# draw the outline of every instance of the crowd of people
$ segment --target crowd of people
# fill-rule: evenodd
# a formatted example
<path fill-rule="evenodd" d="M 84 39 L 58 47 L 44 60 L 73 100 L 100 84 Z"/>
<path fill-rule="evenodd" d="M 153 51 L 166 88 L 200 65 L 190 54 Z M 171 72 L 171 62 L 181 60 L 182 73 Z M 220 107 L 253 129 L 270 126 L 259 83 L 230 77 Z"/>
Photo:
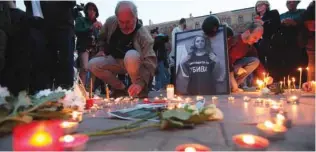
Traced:
<path fill-rule="evenodd" d="M 43 89 L 62 87 L 66 89 L 73 87 L 75 74 L 73 66 L 79 68 L 79 76 L 83 85 L 89 84 L 88 78 L 94 78 L 94 91 L 100 86 L 101 92 L 105 93 L 105 83 L 110 87 L 112 97 L 124 96 L 141 97 L 147 97 L 150 90 L 163 90 L 167 84 L 174 83 L 175 75 L 175 33 L 186 31 L 186 22 L 184 18 L 179 21 L 179 25 L 172 30 L 172 38 L 168 37 L 166 33 L 160 33 L 158 28 L 148 30 L 138 17 L 138 11 L 136 5 L 129 1 L 122 1 L 118 2 L 113 16 L 109 17 L 103 25 L 97 19 L 99 15 L 98 6 L 92 2 L 86 3 L 83 9 L 84 15 L 81 15 L 75 1 L 44 1 L 34 0 L 25 2 L 26 12 L 16 8 L 15 1 L 0 1 L 0 85 L 8 88 L 14 95 L 23 90 L 27 90 L 30 94 L 34 94 Z M 280 15 L 277 10 L 270 10 L 270 5 L 268 1 L 259 1 L 254 5 L 257 16 L 245 32 L 240 34 L 234 33 L 233 29 L 227 26 L 227 37 L 230 79 L 232 92 L 241 92 L 254 86 L 253 80 L 257 77 L 263 77 L 262 72 L 269 73 L 273 76 L 274 80 L 282 80 L 285 75 L 295 75 L 298 66 L 308 67 L 314 72 L 315 50 L 315 1 L 312 2 L 306 10 L 296 8 L 300 1 L 289 1 L 285 2 L 289 11 Z M 196 45 L 201 44 L 204 38 L 210 38 L 214 37 L 221 23 L 215 15 L 211 15 L 204 20 L 202 27 L 205 37 L 196 37 Z M 196 52 L 191 52 L 196 56 L 205 56 L 198 51 L 204 48 L 196 46 Z M 79 55 L 76 63 L 74 60 L 74 51 Z M 274 81 L 270 77 L 268 83 L 270 84 Z M 315 75 L 308 76 L 313 80 Z"/>

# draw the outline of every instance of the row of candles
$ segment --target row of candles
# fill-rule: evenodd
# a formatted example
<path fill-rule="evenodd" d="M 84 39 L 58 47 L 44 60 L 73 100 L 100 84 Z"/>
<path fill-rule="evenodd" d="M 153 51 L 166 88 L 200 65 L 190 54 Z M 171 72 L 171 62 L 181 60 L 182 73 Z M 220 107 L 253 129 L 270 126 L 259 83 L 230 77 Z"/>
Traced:
<path fill-rule="evenodd" d="M 71 121 L 59 121 L 55 123 L 58 127 L 55 125 L 38 122 L 36 128 L 33 124 L 29 124 L 34 127 L 29 127 L 31 130 L 37 128 L 35 130 L 26 132 L 24 130 L 28 128 L 26 124 L 22 127 L 17 127 L 14 129 L 16 134 L 14 140 L 14 150 L 71 150 L 78 151 L 83 150 L 89 138 L 85 135 L 79 134 L 72 135 L 78 127 L 78 123 L 82 121 L 83 112 L 77 111 L 73 111 Z M 269 138 L 274 137 L 283 137 L 287 129 L 284 125 L 288 127 L 290 126 L 287 118 L 286 113 L 282 112 L 279 104 L 272 100 L 267 100 L 258 98 L 254 101 L 257 103 L 270 103 L 271 107 L 271 113 L 273 117 L 272 121 L 266 121 L 257 125 L 257 129 L 262 137 L 248 134 L 237 135 L 232 138 L 234 142 L 237 150 L 251 150 L 256 149 L 263 150 L 269 145 L 269 141 L 263 137 Z M 174 87 L 170 84 L 167 88 L 167 98 L 155 98 L 155 102 L 160 101 L 167 101 L 169 98 L 173 101 L 179 101 L 178 104 L 168 105 L 168 109 L 179 108 L 184 105 L 180 102 L 188 103 L 194 101 L 190 98 L 181 99 L 181 97 L 174 95 Z M 210 148 L 202 145 L 194 144 L 189 144 L 187 145 L 181 145 L 176 148 L 177 151 L 185 151 L 189 152 L 200 151 L 210 151 Z M 103 100 L 101 99 L 94 99 L 89 102 L 87 100 L 87 108 L 95 108 L 96 106 L 95 102 L 99 100 L 103 101 L 103 103 L 110 103 L 108 99 Z M 287 101 L 297 105 L 299 96 L 294 95 L 287 98 Z M 246 96 L 243 99 L 246 103 L 253 100 Z M 62 129 L 63 134 L 60 134 L 57 139 L 54 137 L 58 135 L 58 129 Z M 116 104 L 117 101 L 125 101 L 126 99 L 113 99 Z M 218 100 L 218 97 L 212 96 L 212 101 Z M 228 101 L 234 101 L 234 97 L 228 97 Z M 197 101 L 203 98 L 202 96 L 197 96 Z M 32 136 L 25 135 L 25 133 L 29 134 L 31 132 Z M 48 129 L 53 126 L 56 126 L 52 129 Z M 145 98 L 144 102 L 146 102 Z"/>
<path fill-rule="evenodd" d="M 270 111 L 271 119 L 265 121 L 256 125 L 258 136 L 251 134 L 242 134 L 236 135 L 232 137 L 234 144 L 234 150 L 239 151 L 262 151 L 268 148 L 270 143 L 268 139 L 284 139 L 287 131 L 292 125 L 292 121 L 287 117 L 287 113 L 283 111 L 282 107 L 285 100 L 289 103 L 294 105 L 299 103 L 299 97 L 296 95 L 291 95 L 285 99 L 281 98 L 279 103 L 274 100 L 261 98 L 253 99 L 247 96 L 243 96 L 243 101 L 246 103 L 253 101 L 255 103 L 269 105 Z M 186 152 L 207 151 L 211 151 L 210 148 L 204 145 L 196 144 L 185 144 L 179 145 L 176 149 L 176 151 Z M 234 103 L 235 97 L 229 96 L 227 100 Z M 212 100 L 214 102 L 218 100 L 218 97 L 214 96 L 213 95 Z"/>

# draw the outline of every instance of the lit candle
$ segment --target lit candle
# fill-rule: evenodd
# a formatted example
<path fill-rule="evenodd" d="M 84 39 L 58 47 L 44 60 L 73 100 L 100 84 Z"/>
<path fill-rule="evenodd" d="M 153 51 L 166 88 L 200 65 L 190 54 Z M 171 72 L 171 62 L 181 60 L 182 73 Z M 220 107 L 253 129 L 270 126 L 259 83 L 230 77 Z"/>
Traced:
<path fill-rule="evenodd" d="M 302 68 L 298 68 L 299 72 L 300 72 L 299 83 L 299 89 L 301 89 L 302 85 L 301 87 L 302 81 Z"/>
<path fill-rule="evenodd" d="M 177 108 L 179 109 L 183 107 L 183 104 L 179 103 L 176 105 L 176 109 Z"/>
<path fill-rule="evenodd" d="M 287 98 L 287 103 L 294 104 L 299 104 L 299 97 L 296 95 L 288 95 Z"/>
<path fill-rule="evenodd" d="M 203 100 L 205 98 L 202 96 L 196 96 L 196 100 L 199 101 L 199 100 Z"/>
<path fill-rule="evenodd" d="M 296 89 L 295 82 L 295 78 L 293 76 L 292 80 L 293 84 L 293 89 Z"/>
<path fill-rule="evenodd" d="M 251 100 L 250 97 L 246 96 L 243 97 L 244 102 L 249 102 Z"/>
<path fill-rule="evenodd" d="M 55 121 L 49 120 L 51 121 L 35 121 L 28 124 L 17 125 L 13 130 L 13 151 L 59 151 L 63 150 L 63 146 L 60 144 L 58 140 L 64 133 L 63 129 L 60 126 L 61 121 Z"/>
<path fill-rule="evenodd" d="M 159 97 L 155 97 L 154 100 L 159 100 Z"/>
<path fill-rule="evenodd" d="M 259 88 L 260 91 L 263 87 L 264 85 L 264 82 L 261 80 L 257 80 L 256 82 Z"/>
<path fill-rule="evenodd" d="M 285 133 L 287 132 L 287 128 L 282 125 L 273 124 L 271 121 L 265 121 L 264 123 L 260 123 L 257 125 L 257 129 L 259 133 L 260 136 L 265 137 L 271 139 L 284 139 L 285 137 Z"/>
<path fill-rule="evenodd" d="M 77 111 L 73 111 L 72 114 L 72 120 L 74 121 L 81 122 L 83 120 L 82 117 L 82 112 Z"/>
<path fill-rule="evenodd" d="M 231 96 L 229 98 L 228 96 L 228 101 L 229 101 L 233 102 L 235 98 Z"/>
<path fill-rule="evenodd" d="M 65 129 L 64 130 L 65 135 L 66 134 L 70 134 L 75 132 L 78 127 L 78 123 L 77 122 L 73 122 L 65 121 L 60 124 L 61 128 Z"/>
<path fill-rule="evenodd" d="M 234 148 L 233 150 L 236 151 L 263 151 L 267 149 L 269 145 L 269 141 L 267 139 L 257 136 L 256 136 L 249 134 L 239 134 L 241 135 L 237 135 L 233 136 Z"/>
<path fill-rule="evenodd" d="M 208 147 L 203 145 L 197 144 L 182 144 L 184 145 L 180 145 L 176 147 L 176 152 L 209 152 L 212 150 Z"/>
<path fill-rule="evenodd" d="M 64 146 L 65 151 L 83 151 L 85 149 L 87 141 L 88 141 L 89 137 L 86 135 L 81 134 L 78 134 L 74 135 L 66 135 L 62 137 L 59 140 L 61 144 L 62 142 L 63 148 Z"/>
<path fill-rule="evenodd" d="M 110 97 L 110 91 L 107 83 L 106 85 L 106 99 L 108 99 L 109 101 Z"/>
<path fill-rule="evenodd" d="M 217 101 L 218 99 L 218 97 L 217 96 L 213 96 L 212 99 L 213 101 Z"/>
<path fill-rule="evenodd" d="M 280 81 L 280 89 L 282 89 L 283 83 L 284 82 Z"/>
<path fill-rule="evenodd" d="M 167 98 L 169 99 L 173 99 L 174 97 L 174 85 L 170 84 L 168 85 L 167 86 L 167 90 L 166 88 L 167 94 Z"/>

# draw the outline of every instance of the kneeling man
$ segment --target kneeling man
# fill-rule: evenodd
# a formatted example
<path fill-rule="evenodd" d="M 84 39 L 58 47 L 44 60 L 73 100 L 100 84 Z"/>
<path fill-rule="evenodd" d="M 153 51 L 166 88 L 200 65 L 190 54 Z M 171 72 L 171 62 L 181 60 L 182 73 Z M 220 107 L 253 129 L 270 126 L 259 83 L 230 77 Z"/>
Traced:
<path fill-rule="evenodd" d="M 150 78 L 154 76 L 156 68 L 157 62 L 156 56 L 153 50 L 154 41 L 145 27 L 143 27 L 137 16 L 137 8 L 134 3 L 127 1 L 122 1 L 117 4 L 115 11 L 115 16 L 108 18 L 102 28 L 100 33 L 99 51 L 98 55 L 102 57 L 97 57 L 89 61 L 89 70 L 95 75 L 113 88 L 113 92 L 112 97 L 124 96 L 128 94 L 133 97 L 138 97 L 142 98 L 148 96 L 148 85 Z M 128 88 L 115 76 L 118 74 L 124 74 L 128 73 L 132 81 L 132 85 Z M 105 54 L 108 56 L 101 56 Z"/>

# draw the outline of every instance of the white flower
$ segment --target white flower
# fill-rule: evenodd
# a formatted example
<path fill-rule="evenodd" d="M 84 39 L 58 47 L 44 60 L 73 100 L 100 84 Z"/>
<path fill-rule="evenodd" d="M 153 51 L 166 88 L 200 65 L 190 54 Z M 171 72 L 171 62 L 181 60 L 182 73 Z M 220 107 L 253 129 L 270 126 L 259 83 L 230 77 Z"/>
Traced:
<path fill-rule="evenodd" d="M 268 88 L 264 88 L 261 90 L 261 94 L 265 95 L 270 93 L 270 90 Z"/>
<path fill-rule="evenodd" d="M 7 88 L 8 87 L 1 87 L 1 84 L 0 87 L 0 97 L 4 97 L 2 98 L 9 96 L 10 96 L 10 94 Z"/>
<path fill-rule="evenodd" d="M 49 89 L 44 89 L 46 90 L 42 90 L 35 95 L 35 96 L 37 99 L 43 97 L 45 97 L 52 93 L 53 92 Z"/>
<path fill-rule="evenodd" d="M 65 92 L 65 98 L 61 99 L 59 102 L 63 104 L 66 107 L 72 107 L 77 106 L 79 109 L 79 111 L 83 111 L 86 103 L 86 99 L 85 98 L 82 94 L 80 90 L 79 85 L 75 83 L 74 88 L 73 90 L 66 90 L 59 88 L 58 87 L 56 91 L 63 92 Z"/>

